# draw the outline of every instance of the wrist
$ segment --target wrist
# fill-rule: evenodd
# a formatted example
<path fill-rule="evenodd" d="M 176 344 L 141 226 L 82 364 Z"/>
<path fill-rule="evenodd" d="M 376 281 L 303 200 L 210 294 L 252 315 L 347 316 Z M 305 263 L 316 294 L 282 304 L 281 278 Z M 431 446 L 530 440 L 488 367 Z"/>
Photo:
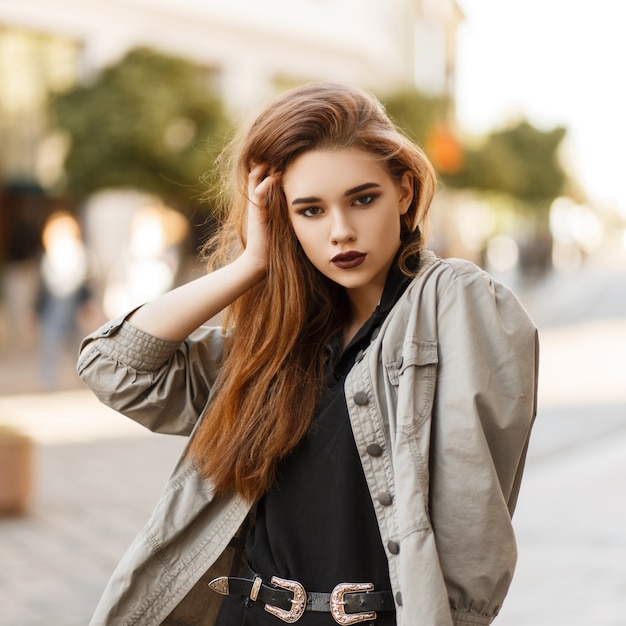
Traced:
<path fill-rule="evenodd" d="M 248 278 L 250 281 L 251 286 L 262 280 L 265 276 L 267 272 L 267 261 L 265 258 L 261 258 L 248 250 L 244 250 L 244 252 L 233 262 L 238 265 Z"/>

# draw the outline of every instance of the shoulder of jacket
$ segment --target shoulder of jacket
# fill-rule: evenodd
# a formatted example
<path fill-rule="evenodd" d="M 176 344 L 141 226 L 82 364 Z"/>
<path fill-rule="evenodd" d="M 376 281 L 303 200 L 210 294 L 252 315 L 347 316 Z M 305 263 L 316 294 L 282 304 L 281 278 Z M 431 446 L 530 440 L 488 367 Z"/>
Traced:
<path fill-rule="evenodd" d="M 485 271 L 470 261 L 458 258 L 440 258 L 432 251 L 425 249 L 420 252 L 421 257 L 418 272 L 415 278 L 417 280 L 427 277 L 433 274 L 443 275 L 447 275 L 450 280 L 467 276 L 481 276 L 490 277 Z"/>

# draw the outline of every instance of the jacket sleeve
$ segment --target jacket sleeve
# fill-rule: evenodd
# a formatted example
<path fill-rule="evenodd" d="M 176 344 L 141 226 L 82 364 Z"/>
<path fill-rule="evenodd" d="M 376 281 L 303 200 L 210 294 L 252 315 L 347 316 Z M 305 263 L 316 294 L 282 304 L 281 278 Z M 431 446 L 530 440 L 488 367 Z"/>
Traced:
<path fill-rule="evenodd" d="M 125 320 L 128 314 L 109 322 L 83 340 L 77 366 L 79 376 L 100 401 L 155 432 L 185 435 L 190 434 L 206 403 L 220 368 L 223 351 L 224 337 L 220 328 L 202 327 L 183 342 L 172 342 L 158 338 L 135 327 Z"/>
<path fill-rule="evenodd" d="M 440 294 L 437 313 L 439 359 L 431 435 L 430 510 L 437 548 L 456 624 L 472 623 L 471 614 L 482 616 L 490 621 L 498 612 L 510 585 L 517 557 L 517 551 L 511 521 L 519 490 L 531 427 L 535 417 L 538 367 L 538 345 L 536 328 L 514 294 L 470 263 L 458 262 L 453 266 L 454 276 Z"/>

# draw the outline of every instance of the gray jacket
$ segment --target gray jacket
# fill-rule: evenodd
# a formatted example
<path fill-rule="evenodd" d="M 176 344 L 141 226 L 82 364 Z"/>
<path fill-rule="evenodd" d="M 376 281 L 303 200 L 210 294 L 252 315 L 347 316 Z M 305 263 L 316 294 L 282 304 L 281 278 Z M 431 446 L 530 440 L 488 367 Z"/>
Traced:
<path fill-rule="evenodd" d="M 538 346 L 536 329 L 514 294 L 472 264 L 461 260 L 441 260 L 425 250 L 421 255 L 419 272 L 347 376 L 345 391 L 351 424 L 387 553 L 399 626 L 489 625 L 499 611 L 511 581 L 517 557 L 511 518 L 519 490 L 529 437 L 536 410 Z M 154 626 L 162 624 L 212 625 L 221 597 L 205 586 L 215 576 L 228 574 L 234 550 L 229 545 L 249 514 L 250 506 L 236 494 L 219 496 L 184 457 L 177 464 L 154 511 L 113 574 L 90 625 L 95 626 Z M 85 339 L 78 365 L 79 374 L 101 401 L 156 432 L 191 435 L 219 372 L 224 338 L 219 328 L 203 328 L 181 344 L 164 341 L 140 331 L 119 317 Z"/>

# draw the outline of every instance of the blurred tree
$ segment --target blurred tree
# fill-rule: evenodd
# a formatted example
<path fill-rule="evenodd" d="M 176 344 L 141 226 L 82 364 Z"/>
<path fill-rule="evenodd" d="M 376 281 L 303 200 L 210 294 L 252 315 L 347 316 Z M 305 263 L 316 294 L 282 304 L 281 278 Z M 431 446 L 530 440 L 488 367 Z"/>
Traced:
<path fill-rule="evenodd" d="M 546 228 L 550 205 L 555 198 L 562 194 L 568 181 L 567 176 L 559 160 L 558 151 L 566 133 L 565 129 L 560 127 L 547 131 L 539 130 L 526 121 L 522 121 L 515 126 L 491 133 L 479 147 L 465 147 L 464 164 L 458 171 L 444 176 L 445 183 L 451 187 L 471 188 L 488 191 L 502 192 L 515 198 L 527 211 L 539 229 Z"/>
<path fill-rule="evenodd" d="M 118 63 L 103 70 L 93 82 L 59 95 L 52 101 L 57 125 L 69 134 L 72 142 L 65 163 L 68 191 L 82 198 L 99 189 L 129 187 L 157 194 L 181 210 L 191 205 L 206 189 L 206 183 L 199 180 L 208 172 L 209 177 L 216 143 L 223 141 L 227 126 L 220 99 L 212 92 L 209 73 L 185 59 L 166 55 L 142 47 L 131 51 Z"/>
<path fill-rule="evenodd" d="M 481 145 L 465 148 L 464 165 L 460 170 L 443 177 L 449 187 L 470 188 L 507 196 L 512 199 L 511 206 L 525 217 L 525 227 L 516 237 L 520 252 L 520 266 L 524 275 L 528 277 L 541 277 L 551 269 L 552 241 L 549 225 L 550 208 L 554 200 L 564 192 L 570 181 L 559 160 L 559 149 L 566 133 L 565 128 L 559 127 L 546 131 L 535 128 L 527 121 L 521 121 L 517 125 L 490 133 Z"/>
<path fill-rule="evenodd" d="M 468 189 L 484 192 L 485 202 L 492 206 L 495 214 L 514 213 L 524 218 L 524 228 L 517 232 L 522 270 L 527 274 L 544 274 L 551 265 L 551 237 L 549 227 L 549 215 L 552 202 L 559 196 L 575 188 L 575 184 L 568 177 L 559 160 L 559 150 L 566 133 L 562 126 L 544 132 L 524 120 L 508 128 L 491 132 L 480 141 L 460 137 L 453 122 L 450 103 L 446 99 L 425 96 L 415 91 L 404 91 L 382 99 L 392 119 L 408 136 L 420 144 L 436 169 L 443 183 L 449 188 Z"/>
<path fill-rule="evenodd" d="M 431 97 L 414 90 L 402 90 L 381 99 L 389 115 L 396 125 L 412 139 L 424 147 L 434 128 L 440 127 L 445 121 L 448 116 L 449 108 L 449 103 L 447 99 L 442 97 Z"/>
<path fill-rule="evenodd" d="M 558 158 L 558 151 L 567 131 L 560 127 L 547 131 L 538 130 L 527 121 L 523 121 L 512 127 L 490 133 L 480 144 L 475 145 L 460 139 L 449 120 L 450 116 L 450 103 L 446 98 L 425 96 L 415 90 L 397 92 L 383 99 L 387 111 L 398 127 L 421 145 L 447 186 L 505 193 L 515 199 L 517 205 L 526 206 L 541 225 L 547 218 L 547 212 L 552 201 L 562 193 L 568 181 Z"/>
<path fill-rule="evenodd" d="M 440 97 L 428 96 L 414 90 L 404 90 L 389 96 L 383 100 L 386 109 L 394 123 L 421 146 L 439 173 L 443 176 L 449 173 L 457 173 L 463 165 L 464 159 L 463 149 L 448 121 L 451 116 L 451 103 L 446 97 Z"/>

